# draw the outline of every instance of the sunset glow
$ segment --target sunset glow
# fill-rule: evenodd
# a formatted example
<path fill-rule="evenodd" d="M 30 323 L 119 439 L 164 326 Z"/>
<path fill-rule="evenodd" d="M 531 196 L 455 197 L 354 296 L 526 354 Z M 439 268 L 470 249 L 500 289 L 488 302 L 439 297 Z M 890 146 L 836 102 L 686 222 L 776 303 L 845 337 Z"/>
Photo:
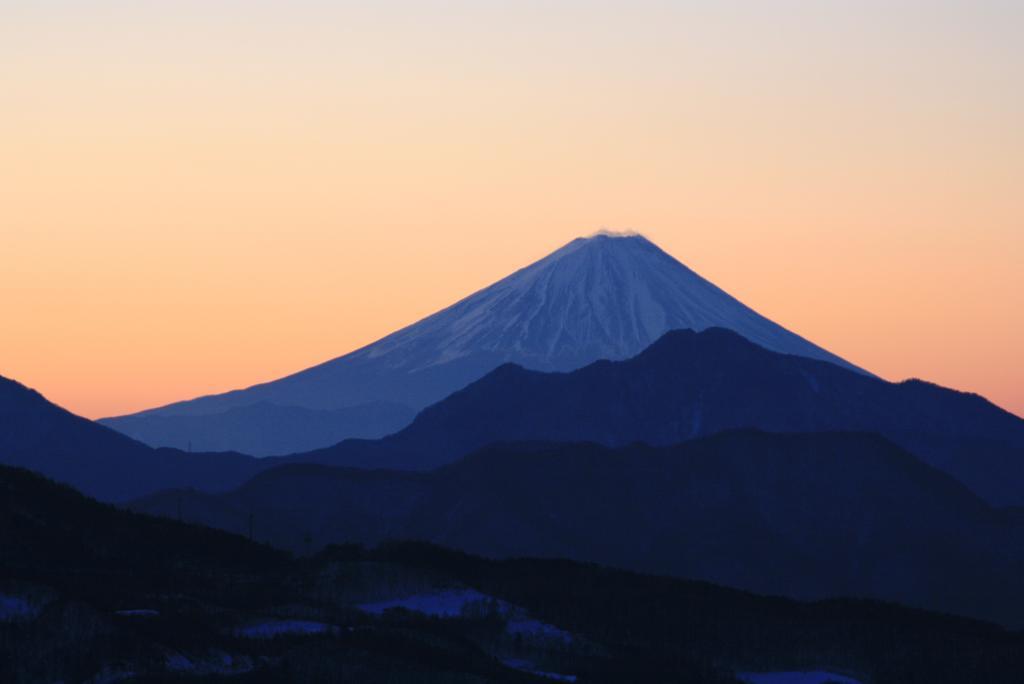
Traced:
<path fill-rule="evenodd" d="M 606 227 L 636 229 L 694 270 L 771 319 L 858 365 L 893 381 L 914 376 L 981 395 L 1024 416 L 1024 8 L 1013 2 L 944 3 L 642 2 L 197 2 L 176 2 L 5 2 L 0 9 L 0 371 L 88 418 L 116 415 L 273 379 L 358 348 L 524 266 L 575 237 Z"/>

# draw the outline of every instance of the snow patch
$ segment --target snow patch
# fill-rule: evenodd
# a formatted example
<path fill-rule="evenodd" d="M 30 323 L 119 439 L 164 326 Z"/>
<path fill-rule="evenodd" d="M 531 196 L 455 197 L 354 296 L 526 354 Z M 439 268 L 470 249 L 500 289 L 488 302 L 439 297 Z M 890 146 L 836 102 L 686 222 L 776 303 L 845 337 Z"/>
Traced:
<path fill-rule="evenodd" d="M 402 598 L 377 602 L 360 604 L 356 607 L 369 614 L 380 615 L 388 610 L 400 608 L 430 616 L 448 618 L 461 616 L 470 605 L 495 602 L 501 612 L 507 611 L 507 604 L 472 589 L 452 589 L 431 593 L 418 594 Z"/>
<path fill-rule="evenodd" d="M 168 670 L 176 672 L 188 672 L 194 670 L 195 666 L 189 658 L 181 654 L 176 653 L 168 655 L 165 659 L 165 665 Z"/>
<path fill-rule="evenodd" d="M 113 684 L 117 682 L 133 679 L 136 675 L 134 671 L 105 666 L 91 679 L 87 680 L 87 684 Z"/>
<path fill-rule="evenodd" d="M 564 674 L 540 670 L 535 668 L 534 664 L 529 661 L 520 659 L 506 659 L 501 661 L 506 667 L 538 676 L 558 681 L 575 682 L 577 679 L 576 675 Z"/>
<path fill-rule="evenodd" d="M 234 630 L 234 634 L 243 638 L 262 639 L 269 639 L 280 636 L 291 635 L 333 634 L 338 632 L 338 627 L 320 622 L 300 620 L 270 620 L 241 627 Z"/>
<path fill-rule="evenodd" d="M 11 622 L 23 620 L 29 620 L 38 616 L 39 609 L 23 597 L 12 595 L 0 594 L 0 622 Z"/>
<path fill-rule="evenodd" d="M 252 659 L 248 656 L 235 656 L 219 650 L 214 650 L 204 654 L 187 656 L 181 653 L 173 652 L 166 655 L 164 659 L 165 668 L 170 672 L 185 673 L 192 675 L 236 675 L 251 672 L 254 667 Z"/>
<path fill-rule="evenodd" d="M 507 633 L 511 635 L 522 635 L 552 639 L 568 643 L 572 641 L 572 635 L 567 632 L 549 624 L 530 618 L 514 618 L 507 623 L 506 628 Z"/>
<path fill-rule="evenodd" d="M 374 615 L 381 615 L 391 609 L 402 609 L 437 618 L 454 618 L 467 616 L 474 608 L 479 610 L 478 615 L 496 612 L 506 619 L 505 631 L 507 635 L 553 640 L 565 643 L 573 642 L 573 637 L 570 633 L 551 625 L 532 618 L 522 608 L 472 589 L 448 589 L 434 592 L 416 594 L 401 598 L 356 605 L 359 610 Z"/>
<path fill-rule="evenodd" d="M 861 684 L 858 680 L 826 671 L 786 671 L 782 672 L 772 672 L 754 673 L 748 672 L 736 674 L 737 679 L 746 684 Z"/>

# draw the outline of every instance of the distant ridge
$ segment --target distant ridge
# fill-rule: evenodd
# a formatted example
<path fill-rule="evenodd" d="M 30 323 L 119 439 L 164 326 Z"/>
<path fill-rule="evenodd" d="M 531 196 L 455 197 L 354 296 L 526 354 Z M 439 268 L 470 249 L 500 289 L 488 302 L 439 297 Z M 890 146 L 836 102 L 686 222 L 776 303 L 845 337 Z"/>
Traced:
<path fill-rule="evenodd" d="M 852 370 L 862 370 L 763 317 L 700 276 L 639 234 L 601 233 L 573 240 L 549 255 L 449 307 L 361 349 L 285 378 L 245 389 L 173 404 L 129 416 L 104 419 L 103 423 L 148 444 L 201 450 L 234 449 L 261 456 L 293 452 L 328 445 L 347 437 L 377 438 L 401 428 L 419 411 L 507 362 L 543 371 L 570 371 L 599 359 L 625 359 L 637 354 L 671 329 L 725 327 L 770 350 L 828 361 Z M 334 411 L 368 413 L 366 405 L 376 406 L 372 420 L 357 421 L 361 429 L 347 427 Z M 254 438 L 268 422 L 278 425 L 271 441 Z"/>
<path fill-rule="evenodd" d="M 705 580 L 760 593 L 812 600 L 841 595 L 877 598 L 998 621 L 1017 627 L 1024 623 L 1024 525 L 990 507 L 956 481 L 877 435 L 846 432 L 772 434 L 748 430 L 722 433 L 670 447 L 632 445 L 611 449 L 591 443 L 509 443 L 485 447 L 452 464 L 427 473 L 343 469 L 312 465 L 290 465 L 265 471 L 232 493 L 165 492 L 131 504 L 136 511 L 173 516 L 183 510 L 184 519 L 244 534 L 251 515 L 260 521 L 260 540 L 297 551 L 338 542 L 377 543 L 386 539 L 419 539 L 487 556 L 567 558 L 658 574 Z"/>
<path fill-rule="evenodd" d="M 376 442 L 354 440 L 290 458 L 336 465 L 430 471 L 492 443 L 517 441 L 594 442 L 610 446 L 623 446 L 638 442 L 666 446 L 728 430 L 752 428 L 776 432 L 860 431 L 880 434 L 934 467 L 947 472 L 994 505 L 1024 506 L 1024 421 L 979 397 L 919 381 L 892 383 L 822 361 L 769 351 L 726 329 L 712 328 L 699 332 L 680 330 L 668 332 L 638 355 L 624 361 L 600 361 L 569 373 L 542 373 L 508 363 L 420 413 L 410 427 Z"/>

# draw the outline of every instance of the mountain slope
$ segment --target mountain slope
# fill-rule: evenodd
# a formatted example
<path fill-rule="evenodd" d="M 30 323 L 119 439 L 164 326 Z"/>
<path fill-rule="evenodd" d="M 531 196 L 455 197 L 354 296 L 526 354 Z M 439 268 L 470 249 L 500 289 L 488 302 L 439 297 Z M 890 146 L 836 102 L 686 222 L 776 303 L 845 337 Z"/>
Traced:
<path fill-rule="evenodd" d="M 825 362 L 769 351 L 730 331 L 715 328 L 700 332 L 673 330 L 636 357 L 622 362 L 602 361 L 570 373 L 542 373 L 507 364 L 422 412 L 408 428 L 378 442 L 351 441 L 290 459 L 348 466 L 427 470 L 448 463 L 487 444 L 500 441 L 592 441 L 613 446 L 639 442 L 662 446 L 730 429 L 755 428 L 778 432 L 849 430 L 880 433 L 930 464 L 947 472 L 995 505 L 1024 505 L 1024 421 L 980 398 L 918 381 L 891 383 Z"/>
<path fill-rule="evenodd" d="M 105 419 L 104 423 L 151 445 L 183 446 L 189 442 L 201 450 L 229 448 L 264 455 L 309 449 L 309 433 L 290 428 L 284 420 L 273 444 L 256 446 L 241 437 L 237 417 L 227 411 L 260 404 L 331 411 L 382 401 L 397 407 L 391 420 L 362 434 L 352 431 L 343 436 L 381 437 L 408 412 L 424 408 L 508 361 L 539 370 L 568 371 L 599 359 L 622 359 L 635 355 L 669 330 L 683 328 L 700 330 L 716 326 L 731 329 L 768 349 L 829 361 L 853 369 L 850 364 L 766 319 L 705 280 L 641 236 L 598 236 L 577 239 L 537 262 L 435 314 L 357 351 L 279 380 L 236 391 L 174 404 L 131 416 Z M 249 434 L 259 434 L 259 419 L 248 420 Z M 208 417 L 202 422 L 188 419 L 199 415 Z M 329 438 L 339 441 L 336 429 Z"/>
<path fill-rule="evenodd" d="M 184 452 L 172 449 L 153 449 L 106 427 L 75 415 L 49 402 L 38 393 L 14 381 L 0 377 L 0 464 L 24 467 L 70 485 L 89 495 L 108 501 L 123 501 L 172 486 L 197 486 L 213 491 L 228 489 L 239 484 L 263 467 L 258 460 L 236 453 L 205 454 Z"/>
<path fill-rule="evenodd" d="M 489 447 L 433 473 L 363 471 L 298 464 L 266 471 L 230 494 L 200 496 L 181 492 L 164 493 L 133 504 L 137 510 L 186 518 L 238 532 L 254 521 L 256 538 L 306 552 L 329 542 L 375 543 L 388 538 L 420 539 L 494 557 L 563 557 L 653 573 L 700 579 L 763 593 L 810 599 L 841 595 L 870 597 L 1024 625 L 1024 528 L 1013 517 L 991 508 L 957 482 L 878 436 L 853 433 L 775 435 L 756 432 L 730 432 L 664 449 L 637 445 L 612 450 L 592 444 L 519 444 Z"/>
<path fill-rule="evenodd" d="M 224 532 L 131 513 L 113 506 L 101 504 L 72 489 L 20 468 L 0 466 L 0 543 L 5 550 L 0 567 L 6 575 L 20 568 L 33 569 L 27 580 L 44 570 L 58 574 L 76 566 L 102 572 L 134 571 L 142 575 L 160 568 L 176 567 L 179 572 L 186 569 L 197 574 L 214 569 L 240 571 L 247 567 L 281 567 L 287 558 L 286 554 Z"/>

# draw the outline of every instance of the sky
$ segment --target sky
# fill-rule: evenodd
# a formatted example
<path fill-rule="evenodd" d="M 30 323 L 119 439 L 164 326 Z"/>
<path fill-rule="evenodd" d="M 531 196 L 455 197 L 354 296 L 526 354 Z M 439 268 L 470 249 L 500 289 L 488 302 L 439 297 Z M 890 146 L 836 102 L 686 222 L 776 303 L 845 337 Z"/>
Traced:
<path fill-rule="evenodd" d="M 467 295 L 577 237 L 602 228 L 634 229 L 760 313 L 888 380 L 918 377 L 985 396 L 1024 416 L 1024 4 L 1016 1 L 686 1 L 353 2 L 0 0 L 0 371 L 87 418 L 110 416 L 270 380 L 353 350 Z"/>

